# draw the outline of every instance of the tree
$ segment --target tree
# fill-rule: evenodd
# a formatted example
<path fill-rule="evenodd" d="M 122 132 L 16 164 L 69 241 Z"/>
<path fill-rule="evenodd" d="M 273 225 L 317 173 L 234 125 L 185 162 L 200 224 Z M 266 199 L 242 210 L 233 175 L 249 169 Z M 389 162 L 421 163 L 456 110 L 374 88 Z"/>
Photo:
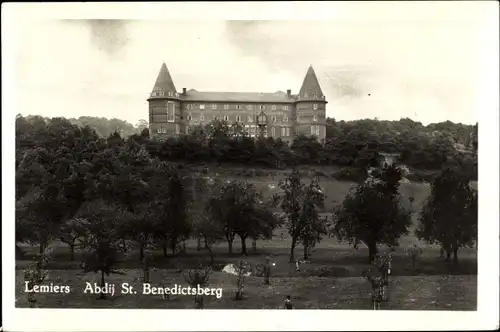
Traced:
<path fill-rule="evenodd" d="M 326 233 L 326 221 L 318 216 L 318 209 L 323 206 L 324 200 L 324 196 L 316 179 L 311 180 L 310 184 L 307 186 L 301 182 L 300 175 L 297 169 L 294 169 L 290 175 L 283 181 L 280 181 L 279 186 L 283 193 L 275 197 L 275 201 L 280 201 L 280 206 L 286 217 L 286 224 L 289 233 L 292 239 L 289 262 L 294 262 L 294 250 L 297 244 L 301 241 L 305 244 L 304 252 L 306 257 L 309 246 L 315 242 L 320 240 L 320 234 Z"/>
<path fill-rule="evenodd" d="M 210 276 L 212 271 L 210 267 L 203 267 L 200 263 L 195 269 L 189 270 L 187 275 L 183 275 L 185 279 L 193 289 L 196 289 L 196 292 L 194 296 L 195 308 L 198 309 L 203 309 L 204 304 L 203 299 L 203 295 L 198 292 L 198 290 L 208 286 Z"/>
<path fill-rule="evenodd" d="M 440 176 L 435 179 L 431 185 L 431 194 L 427 199 L 422 209 L 419 219 L 419 223 L 416 232 L 417 237 L 425 240 L 430 243 L 438 243 L 442 245 L 447 254 L 447 260 L 449 260 L 452 252 L 454 256 L 454 262 L 458 264 L 458 251 L 460 247 L 472 246 L 477 235 L 477 197 L 474 193 L 469 184 L 469 179 L 453 169 L 448 169 L 444 170 Z"/>
<path fill-rule="evenodd" d="M 100 200 L 89 202 L 84 204 L 77 214 L 77 217 L 86 220 L 85 226 L 86 234 L 83 246 L 86 253 L 82 262 L 84 271 L 87 272 L 101 273 L 101 286 L 105 286 L 105 275 L 118 272 L 112 268 L 117 264 L 118 255 L 122 248 L 120 244 L 119 224 L 132 217 L 126 210 L 112 203 Z M 100 294 L 100 298 L 105 298 L 104 294 Z"/>
<path fill-rule="evenodd" d="M 380 178 L 369 178 L 364 183 L 359 185 L 347 195 L 340 207 L 335 212 L 335 232 L 340 240 L 346 240 L 351 244 L 362 242 L 367 245 L 369 252 L 369 262 L 372 262 L 377 252 L 377 244 L 385 244 L 392 247 L 397 245 L 400 237 L 408 232 L 408 228 L 411 223 L 410 213 L 402 208 L 400 202 L 401 198 L 398 192 L 399 184 L 401 177 L 401 172 L 397 166 L 391 166 L 381 171 Z"/>
<path fill-rule="evenodd" d="M 185 179 L 178 170 L 166 164 L 161 164 L 158 174 L 155 175 L 154 180 L 165 187 L 157 188 L 155 197 L 156 197 L 155 203 L 159 212 L 159 223 L 157 237 L 164 242 L 164 255 L 166 255 L 166 246 L 168 242 L 173 255 L 176 255 L 178 244 L 184 239 L 189 237 L 191 230 L 189 222 L 188 210 L 190 198 L 185 186 Z"/>
<path fill-rule="evenodd" d="M 74 252 L 76 241 L 80 239 L 85 236 L 86 228 L 86 220 L 81 218 L 70 218 L 65 221 L 61 226 L 60 233 L 59 237 L 62 242 L 67 244 L 70 246 L 70 250 L 71 256 L 70 258 L 73 262 L 74 258 Z"/>
<path fill-rule="evenodd" d="M 239 201 L 241 205 L 233 207 L 239 209 L 240 209 L 240 217 L 236 220 L 235 233 L 240 237 L 242 246 L 241 251 L 241 255 L 247 255 L 246 239 L 249 237 L 255 241 L 260 238 L 265 239 L 271 239 L 274 230 L 280 225 L 281 221 L 272 211 L 269 203 L 263 203 L 261 194 L 257 192 L 254 186 L 245 182 L 243 191 L 240 191 L 245 197 Z"/>

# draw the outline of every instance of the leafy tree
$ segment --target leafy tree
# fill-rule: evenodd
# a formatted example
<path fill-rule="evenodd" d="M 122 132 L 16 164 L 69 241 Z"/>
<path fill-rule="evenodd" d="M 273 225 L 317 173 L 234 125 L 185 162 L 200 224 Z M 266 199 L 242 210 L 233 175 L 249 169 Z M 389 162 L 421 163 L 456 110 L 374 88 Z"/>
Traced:
<path fill-rule="evenodd" d="M 283 181 L 280 181 L 279 186 L 283 193 L 274 198 L 280 201 L 280 206 L 286 217 L 286 224 L 289 233 L 292 239 L 290 254 L 290 262 L 294 262 L 294 250 L 297 244 L 302 241 L 305 245 L 305 255 L 307 258 L 307 251 L 312 244 L 320 239 L 319 235 L 326 232 L 324 220 L 319 217 L 317 211 L 324 203 L 324 196 L 318 183 L 314 178 L 308 186 L 301 182 L 300 175 L 297 169 L 294 169 L 290 175 Z"/>
<path fill-rule="evenodd" d="M 86 202 L 77 213 L 77 217 L 87 220 L 85 227 L 86 235 L 82 244 L 85 251 L 83 266 L 85 272 L 101 273 L 101 286 L 105 286 L 105 276 L 114 273 L 120 273 L 112 268 L 117 264 L 118 255 L 122 248 L 120 245 L 120 240 L 119 225 L 126 220 L 134 217 L 124 209 L 114 204 L 101 200 Z M 106 297 L 102 293 L 101 298 Z"/>
<path fill-rule="evenodd" d="M 70 246 L 71 260 L 74 261 L 74 253 L 76 241 L 80 239 L 86 235 L 86 226 L 87 220 L 80 218 L 71 218 L 66 220 L 61 226 L 59 239 L 64 243 L 68 244 Z"/>
<path fill-rule="evenodd" d="M 447 254 L 448 260 L 453 252 L 454 263 L 458 263 L 458 251 L 460 247 L 472 246 L 477 235 L 477 197 L 474 193 L 469 184 L 469 179 L 456 171 L 448 168 L 444 170 L 440 176 L 435 179 L 431 186 L 431 194 L 425 202 L 420 215 L 416 234 L 420 239 L 424 239 L 430 243 L 438 243 L 442 245 Z"/>
<path fill-rule="evenodd" d="M 401 206 L 398 190 L 401 177 L 401 173 L 397 166 L 390 166 L 382 171 L 379 178 L 368 178 L 366 182 L 358 186 L 348 194 L 341 205 L 335 212 L 335 232 L 340 240 L 346 240 L 352 244 L 360 242 L 366 244 L 369 250 L 369 262 L 372 262 L 377 252 L 377 244 L 385 244 L 392 247 L 397 245 L 400 236 L 406 234 L 411 223 L 410 213 L 404 210 Z"/>
<path fill-rule="evenodd" d="M 166 164 L 161 164 L 156 175 L 152 178 L 156 183 L 155 200 L 156 210 L 158 210 L 159 222 L 157 237 L 164 242 L 164 254 L 166 257 L 166 244 L 168 243 L 172 251 L 172 255 L 176 254 L 178 244 L 183 240 L 188 238 L 191 231 L 190 222 L 188 214 L 188 210 L 190 198 L 185 183 L 186 180 L 178 170 Z"/>

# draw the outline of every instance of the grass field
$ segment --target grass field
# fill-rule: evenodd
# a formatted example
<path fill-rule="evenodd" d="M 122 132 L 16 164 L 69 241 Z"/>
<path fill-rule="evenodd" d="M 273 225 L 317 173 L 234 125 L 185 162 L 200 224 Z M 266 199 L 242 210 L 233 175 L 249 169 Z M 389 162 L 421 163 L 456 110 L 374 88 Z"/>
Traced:
<path fill-rule="evenodd" d="M 233 246 L 234 254 L 228 255 L 226 243 L 219 243 L 214 247 L 215 263 L 208 287 L 221 287 L 223 291 L 222 299 L 206 296 L 205 307 L 209 309 L 219 308 L 228 309 L 271 309 L 282 308 L 284 297 L 290 294 L 296 309 L 371 309 L 369 282 L 359 276 L 362 269 L 367 268 L 367 249 L 362 246 L 356 251 L 345 243 L 339 243 L 336 239 L 325 237 L 311 254 L 310 263 L 301 265 L 300 272 L 295 271 L 295 265 L 288 263 L 290 240 L 286 229 L 277 229 L 272 240 L 257 242 L 257 252 L 252 251 L 250 240 L 247 244 L 249 255 L 242 258 L 239 254 L 240 244 L 237 238 Z M 414 226 L 409 234 L 401 238 L 399 247 L 394 254 L 389 288 L 390 300 L 382 304 L 382 309 L 445 310 L 476 310 L 477 274 L 477 254 L 475 249 L 460 249 L 459 254 L 460 264 L 455 265 L 440 258 L 438 247 L 419 242 L 412 234 Z M 168 300 L 163 300 L 157 295 L 119 295 L 103 300 L 98 300 L 96 295 L 84 294 L 85 282 L 100 282 L 97 274 L 82 274 L 79 264 L 79 252 L 76 253 L 75 261 L 70 261 L 69 248 L 60 242 L 54 245 L 53 259 L 50 263 L 50 282 L 72 286 L 72 294 L 44 294 L 36 296 L 39 307 L 59 308 L 193 308 L 193 296 L 173 296 Z M 187 242 L 187 253 L 174 258 L 170 257 L 164 258 L 159 251 L 151 264 L 156 268 L 151 277 L 153 284 L 169 287 L 176 283 L 188 286 L 182 274 L 201 261 L 207 262 L 209 258 L 207 250 L 196 251 L 196 243 L 192 240 Z M 245 299 L 235 302 L 236 277 L 220 271 L 227 263 L 236 263 L 241 259 L 254 264 L 264 262 L 264 256 L 270 256 L 275 263 L 272 272 L 271 285 L 265 285 L 262 278 L 248 277 L 245 284 Z M 118 285 L 127 282 L 141 288 L 139 279 L 142 275 L 138 252 L 132 252 L 123 257 L 117 267 L 126 274 L 106 276 L 106 281 Z M 324 177 L 320 183 L 327 197 L 325 212 L 331 212 L 355 184 Z M 16 261 L 16 307 L 27 307 L 27 299 L 23 286 L 23 269 L 37 252 L 37 248 L 22 247 L 26 254 L 25 259 Z M 414 224 L 419 211 L 429 192 L 429 184 L 401 184 L 401 193 L 406 200 L 410 195 L 415 198 L 412 207 Z M 267 177 L 246 178 L 262 190 L 265 195 L 271 195 L 277 188 L 277 183 L 283 176 L 272 175 Z M 405 250 L 415 243 L 425 248 L 414 269 Z M 296 257 L 301 257 L 302 249 L 299 245 L 295 252 Z M 284 240 L 279 236 L 283 232 Z"/>

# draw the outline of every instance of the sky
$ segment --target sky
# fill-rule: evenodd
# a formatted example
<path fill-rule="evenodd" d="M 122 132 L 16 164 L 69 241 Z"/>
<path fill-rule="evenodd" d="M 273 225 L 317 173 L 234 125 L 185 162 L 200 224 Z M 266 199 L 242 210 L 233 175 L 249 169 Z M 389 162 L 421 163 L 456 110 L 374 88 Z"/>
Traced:
<path fill-rule="evenodd" d="M 385 10 L 377 10 L 369 2 L 353 5 L 329 3 L 335 15 L 314 21 L 310 15 L 298 18 L 296 14 L 281 15 L 280 19 L 256 20 L 267 16 L 254 15 L 249 20 L 231 20 L 231 15 L 211 17 L 207 14 L 200 18 L 178 15 L 176 19 L 82 19 L 61 16 L 49 19 L 26 18 L 16 25 L 15 74 L 16 113 L 71 117 L 87 116 L 116 117 L 136 124 L 139 119 L 148 119 L 147 99 L 163 62 L 168 66 L 178 91 L 193 88 L 200 91 L 227 91 L 270 92 L 291 90 L 297 94 L 309 65 L 313 66 L 328 102 L 327 116 L 340 120 L 371 118 L 394 120 L 407 117 L 425 124 L 449 120 L 471 124 L 478 120 L 479 91 L 483 85 L 486 39 L 484 23 L 485 11 L 492 8 L 470 5 L 433 6 L 430 2 L 409 6 L 386 5 Z"/>

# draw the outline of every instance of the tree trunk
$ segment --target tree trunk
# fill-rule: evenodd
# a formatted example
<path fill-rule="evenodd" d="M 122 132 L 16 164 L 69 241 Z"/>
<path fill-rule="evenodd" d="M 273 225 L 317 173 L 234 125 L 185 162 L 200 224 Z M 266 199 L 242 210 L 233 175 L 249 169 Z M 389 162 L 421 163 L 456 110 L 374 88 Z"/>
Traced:
<path fill-rule="evenodd" d="M 232 250 L 233 240 L 231 239 L 227 239 L 228 245 L 228 253 L 231 254 L 232 254 Z"/>
<path fill-rule="evenodd" d="M 211 262 L 211 266 L 215 265 L 214 264 L 214 257 L 213 253 L 211 249 L 208 245 L 207 241 L 205 239 L 205 248 L 209 251 Z"/>
<path fill-rule="evenodd" d="M 196 251 L 200 251 L 201 249 L 201 239 L 199 236 L 197 239 L 197 244 Z"/>
<path fill-rule="evenodd" d="M 140 243 L 140 253 L 139 251 L 140 257 L 140 261 L 142 262 L 144 258 L 144 244 L 142 243 Z"/>
<path fill-rule="evenodd" d="M 240 235 L 241 241 L 241 255 L 247 256 L 248 255 L 246 245 L 246 237 L 241 237 Z"/>
<path fill-rule="evenodd" d="M 74 252 L 75 246 L 74 244 L 70 244 L 70 260 L 73 261 L 74 261 Z"/>
<path fill-rule="evenodd" d="M 441 245 L 440 252 L 440 258 L 444 258 L 444 249 Z"/>
<path fill-rule="evenodd" d="M 167 242 L 163 243 L 162 250 L 163 248 L 163 253 L 164 257 L 167 257 L 167 243 L 165 243 Z"/>
<path fill-rule="evenodd" d="M 45 249 L 45 244 L 42 240 L 40 243 L 39 250 L 39 254 L 42 255 L 44 253 Z"/>
<path fill-rule="evenodd" d="M 101 269 L 101 293 L 99 297 L 101 299 L 105 299 L 106 297 L 106 296 L 103 292 L 105 284 L 105 276 L 104 269 Z"/>
<path fill-rule="evenodd" d="M 446 252 L 446 261 L 450 261 L 451 255 L 451 251 L 447 249 Z"/>
<path fill-rule="evenodd" d="M 375 242 L 371 242 L 367 243 L 367 244 L 369 252 L 369 257 L 368 257 L 370 265 L 373 262 L 377 253 L 377 246 Z"/>
<path fill-rule="evenodd" d="M 295 261 L 294 256 L 294 251 L 296 244 L 296 240 L 297 240 L 295 236 L 293 236 L 292 239 L 291 249 L 290 253 L 289 262 L 292 263 Z"/>
<path fill-rule="evenodd" d="M 175 256 L 176 254 L 177 241 L 172 239 L 171 238 L 170 245 L 172 252 L 172 256 Z"/>
<path fill-rule="evenodd" d="M 453 260 L 454 264 L 458 264 L 458 247 L 456 247 L 455 249 L 454 247 L 453 254 Z"/>
<path fill-rule="evenodd" d="M 252 239 L 252 251 L 255 253 L 257 250 L 256 240 L 257 241 L 256 239 Z"/>
<path fill-rule="evenodd" d="M 306 262 L 308 259 L 309 250 L 307 249 L 309 249 L 307 241 L 305 241 L 303 245 L 303 257 Z"/>

